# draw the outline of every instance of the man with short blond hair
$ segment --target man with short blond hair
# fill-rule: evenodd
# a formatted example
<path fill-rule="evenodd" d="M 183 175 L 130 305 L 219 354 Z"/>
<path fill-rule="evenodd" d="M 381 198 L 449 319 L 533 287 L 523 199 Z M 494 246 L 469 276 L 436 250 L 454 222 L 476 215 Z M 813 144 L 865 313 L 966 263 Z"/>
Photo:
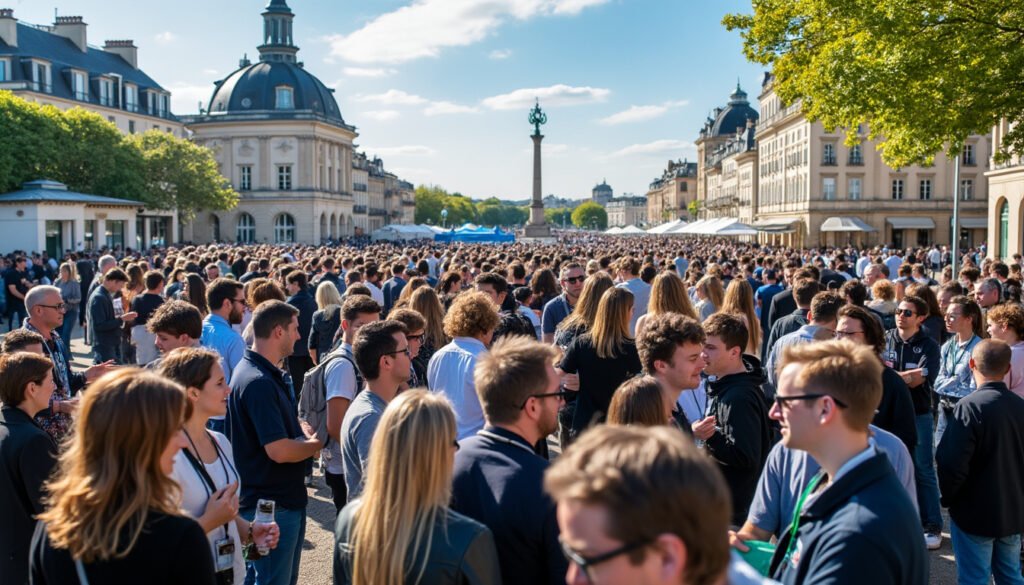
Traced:
<path fill-rule="evenodd" d="M 474 372 L 474 381 L 487 423 L 476 435 L 462 440 L 455 458 L 452 509 L 489 526 L 494 535 L 504 583 L 558 584 L 564 581 L 566 563 L 558 545 L 558 531 L 553 502 L 542 491 L 543 474 L 549 463 L 534 451 L 534 446 L 557 429 L 559 408 L 564 404 L 564 392 L 560 387 L 560 378 L 553 365 L 557 355 L 554 347 L 523 336 L 511 336 L 496 342 L 490 351 L 480 356 Z"/>

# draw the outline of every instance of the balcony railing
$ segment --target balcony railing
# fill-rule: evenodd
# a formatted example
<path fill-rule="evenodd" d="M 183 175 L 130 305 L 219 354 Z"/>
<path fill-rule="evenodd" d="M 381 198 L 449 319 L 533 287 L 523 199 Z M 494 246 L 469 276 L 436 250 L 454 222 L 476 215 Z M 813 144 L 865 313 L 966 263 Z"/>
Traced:
<path fill-rule="evenodd" d="M 853 166 L 864 166 L 863 158 L 860 156 L 851 156 L 848 160 L 848 165 Z"/>
<path fill-rule="evenodd" d="M 369 216 L 387 216 L 387 211 L 382 208 L 369 208 Z"/>
<path fill-rule="evenodd" d="M 366 214 L 368 209 L 367 210 L 367 206 L 363 205 L 354 205 L 353 208 L 353 213 L 356 214 Z"/>

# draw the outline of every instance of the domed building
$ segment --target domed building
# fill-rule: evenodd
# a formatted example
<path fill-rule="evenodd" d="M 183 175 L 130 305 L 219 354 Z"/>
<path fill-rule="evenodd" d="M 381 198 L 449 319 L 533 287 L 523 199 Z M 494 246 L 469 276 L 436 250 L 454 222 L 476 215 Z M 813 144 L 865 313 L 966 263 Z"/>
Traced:
<path fill-rule="evenodd" d="M 200 212 L 190 226 L 183 227 L 183 239 L 197 242 L 230 241 L 245 243 L 318 243 L 354 234 L 352 169 L 353 165 L 353 141 L 358 135 L 355 127 L 346 123 L 331 90 L 299 62 L 293 35 L 293 13 L 285 0 L 270 0 L 263 13 L 263 43 L 258 47 L 259 61 L 254 63 L 243 57 L 237 69 L 216 83 L 207 108 L 198 115 L 181 117 L 192 131 L 194 141 L 213 150 L 221 172 L 241 195 L 237 209 L 221 212 Z"/>
<path fill-rule="evenodd" d="M 729 216 L 736 216 L 740 201 L 733 189 L 725 189 L 731 193 L 722 197 L 723 160 L 742 154 L 756 152 L 754 136 L 759 114 L 749 103 L 747 94 L 737 81 L 736 89 L 730 96 L 726 107 L 715 108 L 704 124 L 695 143 L 698 155 L 697 168 L 697 200 L 700 206 L 699 219 Z"/>

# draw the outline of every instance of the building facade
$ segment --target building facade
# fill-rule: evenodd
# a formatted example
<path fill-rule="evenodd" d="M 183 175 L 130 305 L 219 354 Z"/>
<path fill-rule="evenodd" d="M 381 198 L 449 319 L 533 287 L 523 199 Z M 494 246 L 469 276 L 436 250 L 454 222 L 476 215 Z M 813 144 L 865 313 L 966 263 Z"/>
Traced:
<path fill-rule="evenodd" d="M 985 173 L 988 185 L 988 233 L 992 236 L 988 242 L 988 256 L 1008 260 L 1015 253 L 1021 253 L 1024 248 L 1024 156 L 1014 151 L 1008 159 L 997 163 L 994 159 L 990 160 L 990 170 Z M 1004 137 L 1015 125 L 1004 119 L 993 128 L 993 145 L 1001 145 Z"/>
<path fill-rule="evenodd" d="M 689 205 L 696 198 L 697 170 L 697 164 L 683 160 L 669 161 L 665 169 L 660 177 L 651 182 L 647 195 L 647 219 L 650 224 L 655 225 L 679 219 L 690 220 Z"/>
<path fill-rule="evenodd" d="M 987 223 L 985 215 L 988 187 L 984 177 L 991 150 L 991 136 L 970 135 L 961 154 L 960 185 L 953 185 L 954 162 L 943 153 L 937 154 L 933 165 L 892 169 L 883 162 L 874 142 L 867 139 L 866 127 L 859 129 L 860 144 L 846 146 L 844 131 L 828 132 L 820 123 L 806 120 L 798 103 L 783 105 L 773 89 L 773 77 L 767 73 L 759 97 L 762 113 L 756 132 L 758 161 L 757 192 L 753 206 L 753 226 L 761 232 L 760 240 L 799 247 L 853 243 L 864 245 L 887 244 L 897 248 L 951 243 L 953 194 L 960 196 L 961 246 L 972 246 L 984 241 Z"/>
<path fill-rule="evenodd" d="M 739 202 L 734 198 L 726 198 L 723 191 L 724 183 L 722 164 L 725 159 L 745 148 L 746 140 L 741 141 L 739 137 L 745 133 L 749 134 L 749 124 L 757 122 L 759 114 L 749 103 L 747 94 L 737 82 L 736 90 L 729 96 L 729 101 L 725 107 L 716 107 L 705 122 L 695 143 L 697 150 L 697 189 L 696 198 L 699 208 L 697 219 L 704 219 L 729 216 L 737 218 Z"/>
<path fill-rule="evenodd" d="M 614 195 L 612 187 L 607 184 L 606 180 L 603 180 L 601 184 L 595 186 L 592 190 L 592 200 L 600 205 L 605 206 L 613 199 Z"/>
<path fill-rule="evenodd" d="M 642 196 L 626 196 L 612 199 L 605 205 L 608 218 L 608 227 L 644 226 L 648 224 L 647 209 L 648 205 L 647 198 Z"/>

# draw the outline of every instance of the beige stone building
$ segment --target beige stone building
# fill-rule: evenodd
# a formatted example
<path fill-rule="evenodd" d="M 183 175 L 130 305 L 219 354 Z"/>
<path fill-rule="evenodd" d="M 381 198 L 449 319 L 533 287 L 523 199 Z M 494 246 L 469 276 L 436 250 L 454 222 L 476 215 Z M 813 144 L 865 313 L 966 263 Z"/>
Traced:
<path fill-rule="evenodd" d="M 702 219 L 710 219 L 726 217 L 737 218 L 744 223 L 751 224 L 757 203 L 758 173 L 758 158 L 755 138 L 756 120 L 747 118 L 746 127 L 723 142 L 717 144 L 705 155 L 704 166 L 706 179 L 705 198 L 700 215 Z"/>
<path fill-rule="evenodd" d="M 1021 253 L 1024 248 L 1024 157 L 1018 152 L 1014 152 L 1009 160 L 1000 163 L 990 160 L 990 170 L 985 174 L 988 182 L 988 233 L 992 236 L 988 242 L 987 256 L 1008 260 L 1014 253 Z M 1014 127 L 1004 118 L 993 130 L 993 145 L 1000 145 L 1005 135 Z"/>
<path fill-rule="evenodd" d="M 632 225 L 642 227 L 648 225 L 647 208 L 647 201 L 646 197 L 638 196 L 626 196 L 611 199 L 605 206 L 608 218 L 608 227 L 624 227 Z"/>
<path fill-rule="evenodd" d="M 746 148 L 737 138 L 748 131 L 749 124 L 757 122 L 759 115 L 749 102 L 745 93 L 738 83 L 725 108 L 717 107 L 713 110 L 703 126 L 695 143 L 697 150 L 697 191 L 696 196 L 699 206 L 698 219 L 721 217 L 735 217 L 739 216 L 738 199 L 725 197 L 723 189 L 725 181 L 723 175 L 722 163 L 730 156 Z M 733 186 L 729 180 L 731 190 Z"/>
<path fill-rule="evenodd" d="M 866 139 L 865 129 L 861 129 L 862 143 L 852 147 L 845 146 L 843 132 L 826 132 L 820 123 L 809 122 L 801 113 L 800 104 L 783 105 L 773 90 L 773 78 L 767 74 L 760 93 L 761 114 L 756 133 L 758 160 L 757 194 L 753 203 L 753 226 L 762 232 L 760 240 L 800 247 L 852 243 L 871 245 L 884 243 L 898 248 L 935 244 L 950 244 L 953 235 L 951 217 L 954 192 L 961 198 L 961 245 L 972 246 L 984 241 L 987 223 L 985 216 L 988 188 L 985 176 L 991 150 L 991 136 L 970 136 L 961 155 L 960 185 L 953 185 L 954 163 L 943 154 L 937 155 L 933 166 L 892 169 L 883 163 L 874 143 Z"/>
<path fill-rule="evenodd" d="M 697 164 L 683 160 L 669 161 L 665 169 L 660 177 L 651 182 L 647 195 L 647 219 L 650 224 L 655 225 L 679 219 L 689 220 L 688 205 L 696 197 L 697 173 Z"/>

